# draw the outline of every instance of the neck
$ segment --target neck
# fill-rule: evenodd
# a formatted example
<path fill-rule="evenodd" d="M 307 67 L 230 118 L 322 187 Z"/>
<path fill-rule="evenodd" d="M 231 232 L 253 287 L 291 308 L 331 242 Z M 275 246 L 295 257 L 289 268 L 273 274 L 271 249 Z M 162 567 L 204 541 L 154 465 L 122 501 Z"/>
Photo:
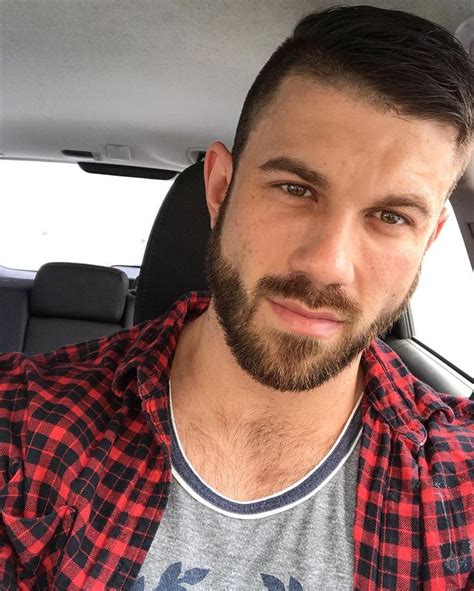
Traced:
<path fill-rule="evenodd" d="M 257 383 L 238 365 L 225 341 L 223 333 L 211 304 L 206 312 L 190 323 L 185 325 L 178 343 L 171 374 L 173 386 L 175 408 L 204 418 L 217 414 L 221 417 L 228 417 L 232 422 L 259 417 L 284 417 L 289 427 L 293 425 L 304 427 L 305 422 L 319 428 L 325 426 L 343 424 L 350 414 L 362 391 L 363 377 L 359 369 L 360 355 L 335 378 L 316 388 L 303 392 L 281 392 Z"/>
<path fill-rule="evenodd" d="M 360 356 L 335 378 L 314 389 L 299 393 L 277 391 L 257 383 L 238 365 L 227 345 L 212 305 L 205 313 L 184 327 L 179 340 L 171 372 L 174 417 L 181 442 L 190 462 L 204 480 L 220 492 L 236 499 L 247 500 L 275 492 L 300 478 L 317 464 L 334 443 L 348 419 L 362 391 L 362 377 L 359 367 Z M 242 465 L 246 467 L 247 480 L 242 481 Z M 293 450 L 289 457 L 285 451 L 289 449 Z M 262 474 L 268 475 L 262 483 Z"/>

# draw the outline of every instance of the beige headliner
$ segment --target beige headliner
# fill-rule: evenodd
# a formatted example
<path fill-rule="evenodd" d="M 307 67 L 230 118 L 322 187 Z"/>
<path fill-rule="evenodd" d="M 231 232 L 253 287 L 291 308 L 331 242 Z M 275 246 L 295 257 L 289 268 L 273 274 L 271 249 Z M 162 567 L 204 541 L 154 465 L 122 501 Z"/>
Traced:
<path fill-rule="evenodd" d="M 181 169 L 191 162 L 189 149 L 204 149 L 215 138 L 231 145 L 236 122 L 245 93 L 260 67 L 301 16 L 319 7 L 329 6 L 334 2 L 294 0 L 0 0 L 1 39 L 0 150 L 6 158 L 28 158 L 50 160 L 72 160 L 60 155 L 63 149 L 92 151 L 104 162 Z M 408 10 L 441 23 L 453 32 L 462 21 L 474 14 L 474 0 L 367 1 L 371 5 Z M 130 162 L 106 158 L 106 145 L 129 146 L 131 155 Z M 348 1 L 344 4 L 357 4 L 362 2 Z"/>

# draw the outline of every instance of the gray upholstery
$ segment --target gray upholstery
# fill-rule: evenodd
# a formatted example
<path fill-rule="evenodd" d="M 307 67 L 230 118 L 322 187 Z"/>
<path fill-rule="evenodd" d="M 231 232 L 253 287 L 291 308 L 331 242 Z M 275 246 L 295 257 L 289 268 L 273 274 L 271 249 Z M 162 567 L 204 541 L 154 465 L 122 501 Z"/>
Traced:
<path fill-rule="evenodd" d="M 117 332 L 123 328 L 120 323 L 111 323 L 73 319 L 61 318 L 53 318 L 31 317 L 28 324 L 23 351 L 28 354 L 33 355 L 38 353 L 50 351 L 71 343 L 77 343 L 94 339 Z"/>
<path fill-rule="evenodd" d="M 49 263 L 40 268 L 34 281 L 5 278 L 0 279 L 0 353 L 11 351 L 22 351 L 29 354 L 46 352 L 68 344 L 90 340 L 113 333 L 132 325 L 135 297 L 128 292 L 128 276 L 122 271 L 114 268 L 72 263 Z"/>
<path fill-rule="evenodd" d="M 29 301 L 32 284 L 31 280 L 16 279 L 15 278 L 0 278 L 0 353 L 8 351 L 22 351 L 29 318 Z"/>

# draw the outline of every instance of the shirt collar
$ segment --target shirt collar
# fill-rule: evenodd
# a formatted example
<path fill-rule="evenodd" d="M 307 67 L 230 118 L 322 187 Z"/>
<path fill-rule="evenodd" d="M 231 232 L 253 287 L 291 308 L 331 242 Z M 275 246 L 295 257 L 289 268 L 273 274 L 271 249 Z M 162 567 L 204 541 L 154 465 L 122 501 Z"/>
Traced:
<path fill-rule="evenodd" d="M 361 362 L 365 377 L 365 395 L 368 403 L 388 424 L 392 430 L 407 438 L 417 447 L 422 446 L 428 437 L 424 423 L 436 412 L 442 412 L 448 421 L 452 422 L 454 415 L 452 410 L 430 387 L 416 379 L 408 370 L 397 355 L 382 340 L 376 339 L 363 352 Z M 112 386 L 117 395 L 121 396 L 132 379 L 137 385 L 137 393 L 142 402 L 142 407 L 152 397 L 161 408 L 167 411 L 168 407 L 167 395 L 170 370 L 179 336 L 185 322 L 192 320 L 204 312 L 209 307 L 210 297 L 207 292 L 192 292 L 180 298 L 166 314 L 154 320 L 143 323 L 135 328 L 135 338 L 133 344 L 120 363 Z M 169 428 L 163 429 L 161 422 L 154 421 L 155 427 L 164 443 L 169 444 Z"/>

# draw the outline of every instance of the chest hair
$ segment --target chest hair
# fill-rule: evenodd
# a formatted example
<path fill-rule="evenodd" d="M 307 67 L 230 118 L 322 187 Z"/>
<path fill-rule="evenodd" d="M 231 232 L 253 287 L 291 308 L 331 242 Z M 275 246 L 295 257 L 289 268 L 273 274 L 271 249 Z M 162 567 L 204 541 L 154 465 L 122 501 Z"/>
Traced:
<path fill-rule="evenodd" d="M 222 494 L 236 500 L 249 501 L 273 494 L 295 483 L 312 470 L 328 451 L 338 434 L 321 436 L 313 430 L 292 429 L 282 418 L 263 418 L 231 423 L 220 416 L 212 433 L 192 421 L 186 422 L 180 431 L 180 439 L 188 459 L 204 482 Z"/>

